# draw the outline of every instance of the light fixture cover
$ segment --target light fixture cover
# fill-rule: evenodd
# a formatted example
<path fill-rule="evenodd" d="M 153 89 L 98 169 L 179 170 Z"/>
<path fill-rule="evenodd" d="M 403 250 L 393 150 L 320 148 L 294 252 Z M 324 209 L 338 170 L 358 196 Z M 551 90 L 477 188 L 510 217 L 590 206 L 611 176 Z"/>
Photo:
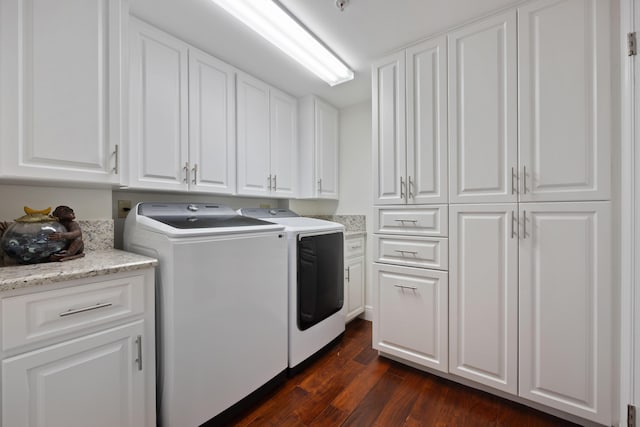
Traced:
<path fill-rule="evenodd" d="M 339 59 L 284 10 L 271 0 L 211 0 L 215 3 L 273 44 L 332 86 L 354 79 L 354 73 Z"/>

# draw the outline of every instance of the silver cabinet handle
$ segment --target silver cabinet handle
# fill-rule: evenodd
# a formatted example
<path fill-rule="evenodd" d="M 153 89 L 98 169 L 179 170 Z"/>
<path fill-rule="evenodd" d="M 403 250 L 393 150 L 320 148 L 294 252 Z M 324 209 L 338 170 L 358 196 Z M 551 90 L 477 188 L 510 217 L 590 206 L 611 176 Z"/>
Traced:
<path fill-rule="evenodd" d="M 346 279 L 349 283 L 350 281 L 350 267 L 349 265 L 346 269 L 347 275 Z"/>
<path fill-rule="evenodd" d="M 277 175 L 274 174 L 273 177 L 273 190 L 276 191 L 277 191 Z"/>
<path fill-rule="evenodd" d="M 405 193 L 404 189 L 405 185 L 402 175 L 400 178 L 400 190 L 401 194 L 400 195 L 403 200 L 405 197 Z"/>
<path fill-rule="evenodd" d="M 511 194 L 516 194 L 517 192 L 517 175 L 513 166 L 511 169 Z"/>
<path fill-rule="evenodd" d="M 320 179 L 322 178 L 318 179 L 317 184 L 318 182 L 318 192 L 321 193 L 322 193 L 322 179 Z"/>
<path fill-rule="evenodd" d="M 183 180 L 184 183 L 189 183 L 189 176 L 190 172 L 189 163 L 187 162 L 185 162 L 185 167 L 184 165 L 183 169 L 185 173 L 185 176 Z"/>
<path fill-rule="evenodd" d="M 80 313 L 94 310 L 107 307 L 112 306 L 112 303 L 97 303 L 97 304 L 77 309 L 70 309 L 64 312 L 60 313 L 59 312 L 59 317 L 64 317 Z"/>
<path fill-rule="evenodd" d="M 407 222 L 415 224 L 417 224 L 418 220 L 412 219 L 395 219 L 394 221 L 403 223 Z"/>
<path fill-rule="evenodd" d="M 402 285 L 398 284 L 394 284 L 394 288 L 395 287 L 405 290 L 403 289 L 407 289 L 415 291 L 417 290 L 417 287 Z"/>
<path fill-rule="evenodd" d="M 197 164 L 194 164 L 194 167 L 192 168 L 193 176 L 193 181 L 192 179 L 193 184 L 197 184 L 197 180 L 198 166 Z"/>
<path fill-rule="evenodd" d="M 526 210 L 524 210 L 523 213 L 523 239 L 526 239 L 527 235 L 526 226 L 527 221 L 526 214 Z"/>
<path fill-rule="evenodd" d="M 349 249 L 359 249 L 363 247 L 360 245 L 353 245 L 349 247 L 351 248 Z"/>
<path fill-rule="evenodd" d="M 413 189 L 413 182 L 411 176 L 408 176 L 408 197 L 410 198 L 414 198 Z"/>
<path fill-rule="evenodd" d="M 526 165 L 524 165 L 523 168 L 523 194 L 526 194 L 527 192 L 527 176 Z"/>
<path fill-rule="evenodd" d="M 116 175 L 119 174 L 119 146 L 117 143 L 114 148 L 113 157 L 114 155 L 114 167 L 112 170 Z"/>
<path fill-rule="evenodd" d="M 268 188 L 270 192 L 272 189 L 272 175 L 270 174 L 267 179 L 269 184 L 268 183 Z"/>
<path fill-rule="evenodd" d="M 513 210 L 511 212 L 511 238 L 513 239 L 515 235 L 515 225 L 514 227 L 515 219 L 515 214 Z"/>
<path fill-rule="evenodd" d="M 416 251 L 399 250 L 395 250 L 395 252 L 397 252 L 404 256 L 405 253 L 407 253 L 415 256 L 416 255 L 419 253 Z"/>
<path fill-rule="evenodd" d="M 140 371 L 142 371 L 143 364 L 142 355 L 142 338 L 139 334 L 137 337 L 135 342 L 137 347 L 137 357 L 135 361 L 137 364 L 139 372 Z"/>

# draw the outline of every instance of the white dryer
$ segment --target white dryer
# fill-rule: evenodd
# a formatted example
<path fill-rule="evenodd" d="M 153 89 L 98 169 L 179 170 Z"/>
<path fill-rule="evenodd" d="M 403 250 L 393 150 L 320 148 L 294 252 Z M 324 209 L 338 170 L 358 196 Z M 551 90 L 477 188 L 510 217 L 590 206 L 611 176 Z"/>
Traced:
<path fill-rule="evenodd" d="M 315 218 L 302 217 L 289 209 L 244 208 L 239 210 L 242 215 L 261 219 L 285 226 L 289 248 L 288 335 L 288 365 L 290 369 L 296 367 L 340 336 L 345 330 L 344 293 L 344 225 Z"/>
<path fill-rule="evenodd" d="M 234 210 L 223 205 L 199 203 L 140 203 L 126 217 L 124 232 L 124 249 L 155 257 L 159 260 L 156 285 L 157 399 L 159 425 L 165 427 L 198 426 L 218 415 L 273 379 L 283 379 L 287 368 L 287 245 L 283 226 L 238 215 Z"/>

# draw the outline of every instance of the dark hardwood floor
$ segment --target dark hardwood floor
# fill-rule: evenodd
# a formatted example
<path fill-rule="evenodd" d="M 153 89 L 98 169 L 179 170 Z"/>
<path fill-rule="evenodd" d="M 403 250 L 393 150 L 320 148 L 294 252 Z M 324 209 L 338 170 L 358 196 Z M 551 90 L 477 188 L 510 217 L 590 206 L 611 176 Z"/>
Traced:
<path fill-rule="evenodd" d="M 371 346 L 371 322 L 357 319 L 348 325 L 343 339 L 311 364 L 290 378 L 230 424 L 237 426 L 459 426 L 516 426 L 520 427 L 573 426 L 575 425 L 535 410 L 400 364 L 378 356 Z"/>

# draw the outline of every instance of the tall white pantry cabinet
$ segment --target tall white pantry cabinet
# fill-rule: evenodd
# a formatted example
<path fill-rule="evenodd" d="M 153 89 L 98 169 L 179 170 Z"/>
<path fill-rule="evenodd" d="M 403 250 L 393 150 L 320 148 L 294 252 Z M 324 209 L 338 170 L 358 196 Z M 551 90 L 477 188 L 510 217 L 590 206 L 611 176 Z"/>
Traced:
<path fill-rule="evenodd" d="M 374 220 L 374 346 L 382 354 L 490 389 L 581 418 L 608 425 L 612 424 L 612 304 L 611 237 L 611 61 L 611 2 L 598 0 L 538 0 L 467 25 L 378 61 L 373 67 Z M 429 64 L 416 61 L 415 49 L 432 45 Z M 436 198 L 418 198 L 428 175 Z"/>

